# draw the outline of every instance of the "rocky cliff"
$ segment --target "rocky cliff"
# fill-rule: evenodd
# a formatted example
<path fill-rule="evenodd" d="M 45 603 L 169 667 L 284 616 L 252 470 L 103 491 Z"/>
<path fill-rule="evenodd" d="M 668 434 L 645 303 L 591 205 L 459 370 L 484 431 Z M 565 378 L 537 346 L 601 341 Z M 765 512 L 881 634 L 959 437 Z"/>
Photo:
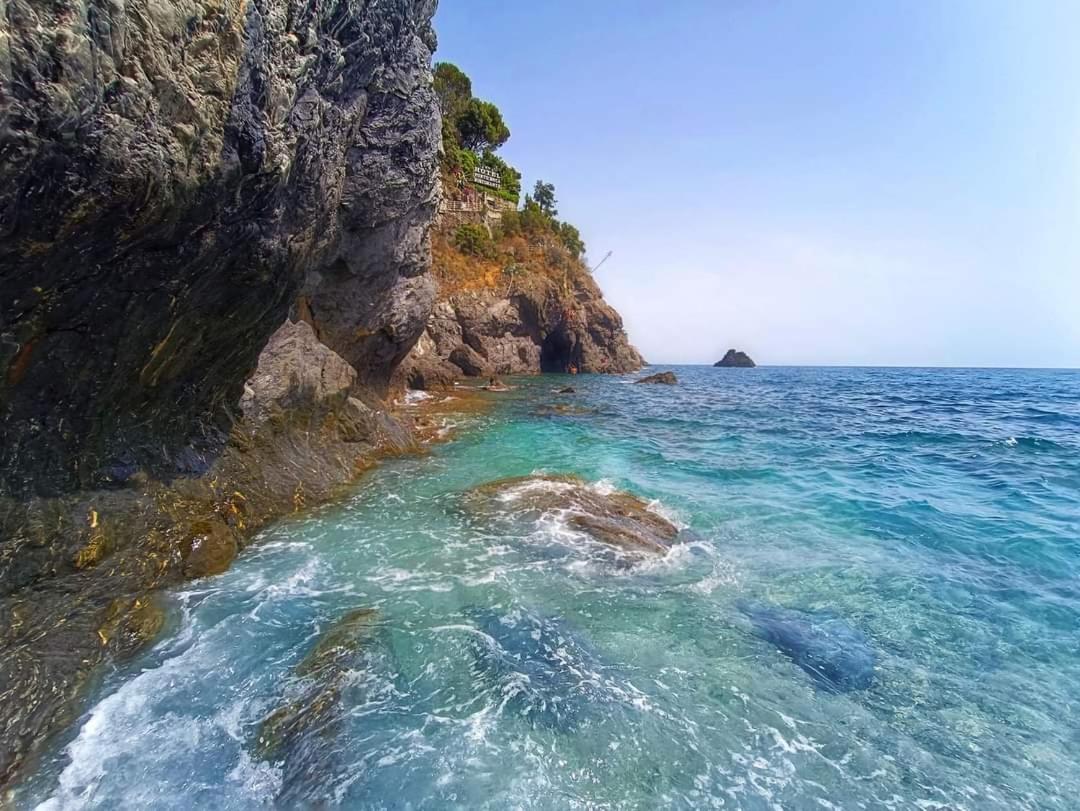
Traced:
<path fill-rule="evenodd" d="M 459 377 L 568 371 L 622 373 L 639 369 L 645 362 L 630 343 L 618 312 L 605 301 L 598 285 L 581 262 L 559 246 L 507 239 L 507 255 L 519 259 L 508 268 L 505 257 L 496 260 L 466 256 L 455 250 L 446 233 L 436 235 L 434 271 L 440 285 L 439 298 L 424 332 L 399 373 L 404 383 L 414 388 L 442 387 Z"/>
<path fill-rule="evenodd" d="M 160 477 L 200 472 L 221 449 L 243 385 L 268 339 L 299 299 L 321 340 L 358 368 L 362 381 L 378 391 L 422 330 L 435 292 L 427 271 L 426 235 L 437 193 L 434 165 L 440 135 L 429 71 L 434 0 L 391 0 L 374 4 L 308 0 L 4 0 L 0 48 L 0 431 L 0 487 L 9 492 L 60 492 L 93 485 L 123 483 L 142 469 Z"/>
<path fill-rule="evenodd" d="M 154 589 L 224 569 L 253 532 L 273 518 L 330 497 L 384 453 L 408 449 L 410 440 L 380 403 L 396 366 L 424 330 L 434 299 L 428 230 L 436 207 L 439 122 L 430 76 L 433 1 L 241 0 L 0 0 L 0 499 L 0 787 L 19 773 L 50 734 L 73 716 L 79 696 L 101 663 L 137 651 L 163 624 Z"/>

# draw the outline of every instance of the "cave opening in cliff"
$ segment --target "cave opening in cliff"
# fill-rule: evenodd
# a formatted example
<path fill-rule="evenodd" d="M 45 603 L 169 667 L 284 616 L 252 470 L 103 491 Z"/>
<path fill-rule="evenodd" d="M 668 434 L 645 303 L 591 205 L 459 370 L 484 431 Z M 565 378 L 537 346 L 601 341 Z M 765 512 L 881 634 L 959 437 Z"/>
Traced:
<path fill-rule="evenodd" d="M 571 370 L 571 367 L 580 368 L 580 361 L 578 347 L 572 336 L 561 330 L 557 330 L 546 337 L 542 342 L 540 364 L 542 373 L 565 373 Z"/>

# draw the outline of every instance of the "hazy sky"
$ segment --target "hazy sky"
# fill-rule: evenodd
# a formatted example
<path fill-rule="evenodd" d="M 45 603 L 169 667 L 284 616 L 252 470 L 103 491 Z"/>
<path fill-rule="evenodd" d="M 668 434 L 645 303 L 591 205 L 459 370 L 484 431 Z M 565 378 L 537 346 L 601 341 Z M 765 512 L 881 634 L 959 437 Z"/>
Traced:
<path fill-rule="evenodd" d="M 514 135 L 501 154 L 523 171 L 528 189 L 538 176 L 555 183 L 561 215 L 579 225 L 594 260 L 615 253 L 596 275 L 610 301 L 621 311 L 633 341 L 653 362 L 713 362 L 731 345 L 768 364 L 1018 365 L 1080 367 L 1080 0 L 673 0 L 663 3 L 628 0 L 442 0 L 436 20 L 440 59 L 455 62 L 473 77 L 475 94 L 498 103 Z"/>

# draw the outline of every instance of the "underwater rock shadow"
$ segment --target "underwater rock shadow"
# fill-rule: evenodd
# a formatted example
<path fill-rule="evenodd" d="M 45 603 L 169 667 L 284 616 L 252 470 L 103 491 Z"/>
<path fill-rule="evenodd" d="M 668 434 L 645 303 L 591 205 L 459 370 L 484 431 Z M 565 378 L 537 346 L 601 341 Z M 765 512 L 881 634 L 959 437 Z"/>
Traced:
<path fill-rule="evenodd" d="M 521 718 L 531 725 L 544 727 L 562 733 L 571 733 L 588 724 L 598 707 L 612 703 L 605 689 L 607 667 L 588 643 L 561 619 L 517 613 L 503 616 L 491 609 L 471 606 L 462 611 L 477 632 L 470 644 L 477 673 L 490 683 L 500 693 L 500 712 Z"/>
<path fill-rule="evenodd" d="M 809 676 L 818 688 L 831 693 L 841 693 L 868 689 L 874 684 L 877 655 L 867 636 L 844 620 L 826 612 L 807 612 L 763 603 L 741 600 L 735 606 L 750 620 L 754 635 L 771 643 Z"/>

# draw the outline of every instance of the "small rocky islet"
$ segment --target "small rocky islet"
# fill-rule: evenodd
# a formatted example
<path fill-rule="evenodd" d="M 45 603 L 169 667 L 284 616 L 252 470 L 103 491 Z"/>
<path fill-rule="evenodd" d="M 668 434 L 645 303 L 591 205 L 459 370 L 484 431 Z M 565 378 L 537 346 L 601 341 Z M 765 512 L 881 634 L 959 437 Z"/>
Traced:
<path fill-rule="evenodd" d="M 756 364 L 747 353 L 734 349 L 729 349 L 725 354 L 722 359 L 713 364 L 715 368 L 754 368 Z"/>

